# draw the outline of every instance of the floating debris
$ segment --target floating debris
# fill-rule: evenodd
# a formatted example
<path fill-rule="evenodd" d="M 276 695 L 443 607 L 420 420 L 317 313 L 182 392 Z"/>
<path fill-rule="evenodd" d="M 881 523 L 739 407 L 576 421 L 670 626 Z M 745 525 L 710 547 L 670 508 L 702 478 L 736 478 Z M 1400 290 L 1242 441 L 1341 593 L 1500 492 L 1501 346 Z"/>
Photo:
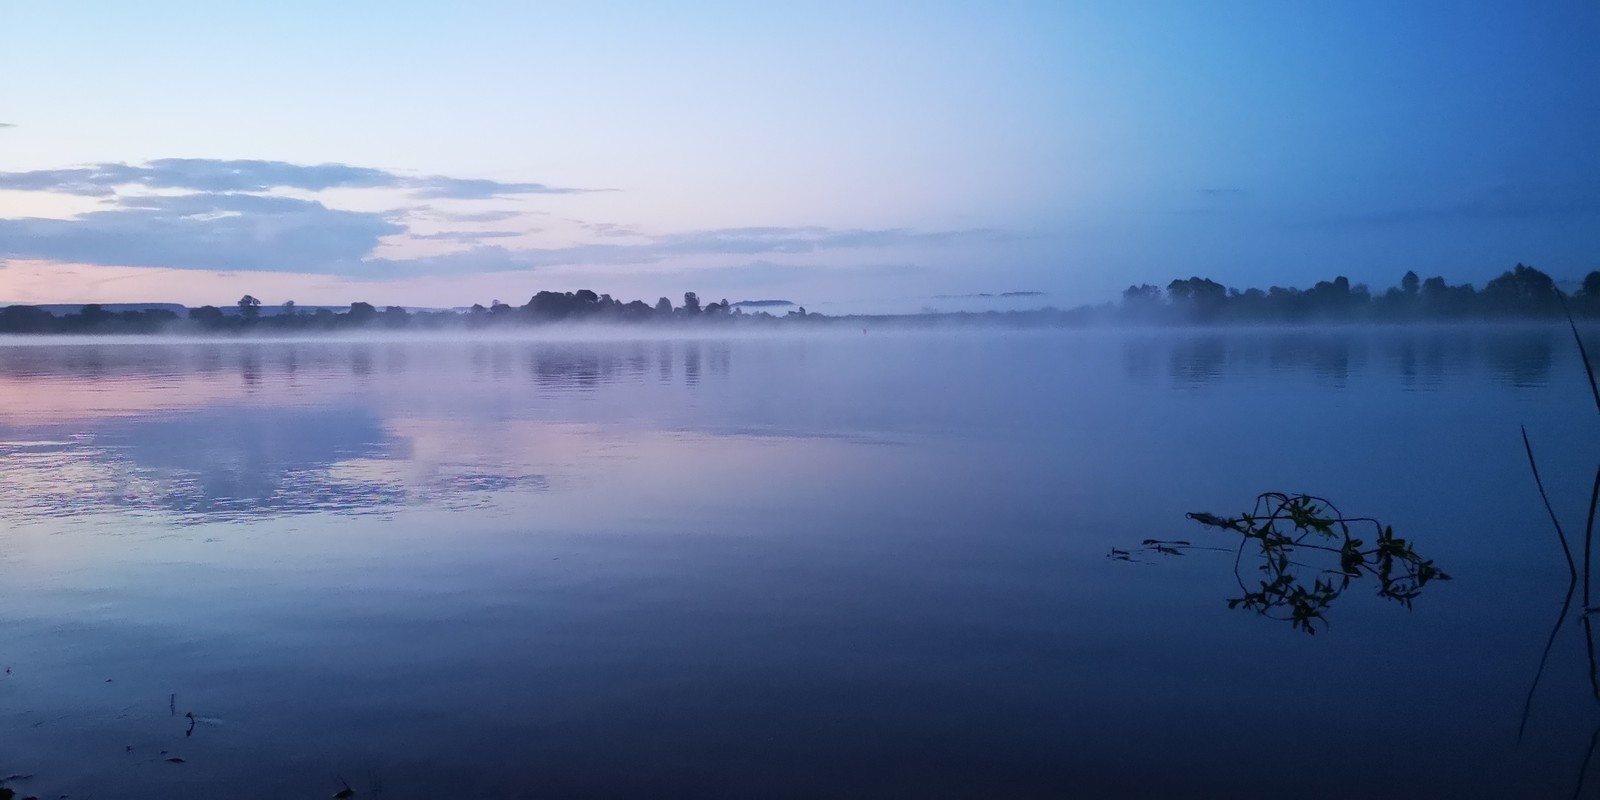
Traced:
<path fill-rule="evenodd" d="M 1312 634 L 1328 624 L 1324 612 L 1347 588 L 1367 575 L 1376 579 L 1378 596 L 1409 608 L 1429 582 L 1450 580 L 1450 576 L 1415 552 L 1411 542 L 1393 535 L 1392 528 L 1368 517 L 1346 517 L 1328 500 L 1315 496 L 1270 492 L 1259 495 L 1252 511 L 1231 518 L 1204 512 L 1193 512 L 1186 516 L 1208 527 L 1235 532 L 1242 537 L 1235 551 L 1234 573 L 1242 595 L 1227 600 L 1227 607 L 1251 610 L 1262 616 L 1289 622 L 1293 628 Z M 1179 556 L 1190 550 L 1226 548 L 1198 547 L 1186 540 L 1145 539 L 1138 550 L 1111 549 L 1111 559 L 1131 561 L 1135 553 Z M 1271 580 L 1245 580 L 1246 552 L 1255 557 L 1257 570 Z M 1371 547 L 1354 533 L 1369 529 L 1375 537 Z M 1259 590 L 1252 589 L 1247 583 L 1259 583 Z M 1313 558 L 1310 563 L 1296 559 Z"/>

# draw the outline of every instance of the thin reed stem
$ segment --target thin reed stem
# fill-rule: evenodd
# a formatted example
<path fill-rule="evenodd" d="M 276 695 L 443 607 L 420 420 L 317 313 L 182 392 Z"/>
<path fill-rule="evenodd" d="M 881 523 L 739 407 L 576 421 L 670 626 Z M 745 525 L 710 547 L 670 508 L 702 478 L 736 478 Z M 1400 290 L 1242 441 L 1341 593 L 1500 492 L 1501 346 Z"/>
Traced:
<path fill-rule="evenodd" d="M 1571 549 L 1552 507 L 1538 470 L 1536 462 L 1525 426 L 1521 426 L 1521 432 L 1530 466 L 1537 488 L 1559 538 L 1569 569 L 1570 578 L 1575 584 L 1578 576 Z"/>

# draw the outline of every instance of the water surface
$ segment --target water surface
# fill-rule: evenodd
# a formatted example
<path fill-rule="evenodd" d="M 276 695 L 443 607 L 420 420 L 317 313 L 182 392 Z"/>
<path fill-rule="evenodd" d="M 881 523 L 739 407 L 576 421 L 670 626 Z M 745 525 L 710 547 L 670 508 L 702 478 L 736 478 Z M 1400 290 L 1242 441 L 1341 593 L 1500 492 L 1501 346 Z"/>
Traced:
<path fill-rule="evenodd" d="M 1385 797 L 1569 797 L 1599 716 L 1577 627 L 1558 638 L 1521 746 L 1515 740 L 1527 688 L 1566 586 L 1566 567 L 1528 473 L 1517 426 L 1526 422 L 1563 521 L 1579 531 L 1593 470 L 1596 416 L 1568 334 L 1558 327 L 1392 331 L 968 332 L 627 341 L 0 342 L 0 661 L 0 773 L 32 773 L 19 792 L 77 797 L 327 797 L 347 782 L 363 796 L 402 797 Z M 1106 554 L 1150 537 L 1232 545 L 1183 518 L 1186 511 L 1239 512 L 1264 490 L 1315 492 L 1389 523 L 1454 575 L 1407 611 L 1352 589 L 1316 637 L 1224 606 L 1235 586 L 1230 553 L 1112 562 Z"/>

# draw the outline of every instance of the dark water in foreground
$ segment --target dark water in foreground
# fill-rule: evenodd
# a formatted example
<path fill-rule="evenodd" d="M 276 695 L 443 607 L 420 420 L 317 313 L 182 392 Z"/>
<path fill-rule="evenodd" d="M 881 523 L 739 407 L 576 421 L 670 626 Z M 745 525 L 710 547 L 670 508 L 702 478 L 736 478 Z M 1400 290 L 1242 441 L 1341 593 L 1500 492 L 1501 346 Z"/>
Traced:
<path fill-rule="evenodd" d="M 1527 472 L 1517 425 L 1526 422 L 1563 521 L 1579 532 L 1600 436 L 1572 343 L 1562 329 L 1186 334 L 987 333 L 602 343 L 0 344 L 0 663 L 0 774 L 33 773 L 9 785 L 39 797 L 329 797 L 346 779 L 359 797 L 1570 797 L 1599 715 L 1576 625 L 1558 638 L 1521 747 L 1515 737 L 1526 691 L 1566 585 L 1566 566 Z M 1353 588 L 1315 638 L 1224 605 L 1236 588 L 1230 553 L 1114 563 L 1106 553 L 1150 537 L 1232 545 L 1184 518 L 1185 511 L 1237 512 L 1271 489 L 1314 492 L 1390 523 L 1457 578 L 1429 589 L 1409 613 Z"/>

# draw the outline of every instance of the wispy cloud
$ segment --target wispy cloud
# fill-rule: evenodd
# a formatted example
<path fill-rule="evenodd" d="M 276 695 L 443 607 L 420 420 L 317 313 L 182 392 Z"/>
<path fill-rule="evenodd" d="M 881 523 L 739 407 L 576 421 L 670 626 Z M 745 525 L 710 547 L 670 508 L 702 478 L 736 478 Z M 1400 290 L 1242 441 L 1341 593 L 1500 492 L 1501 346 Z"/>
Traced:
<path fill-rule="evenodd" d="M 72 219 L 0 219 L 0 257 L 38 259 L 89 264 L 219 270 L 282 270 L 337 273 L 339 264 L 357 262 L 372 251 L 383 236 L 404 232 L 405 228 L 379 214 L 331 209 L 314 200 L 227 193 L 122 199 L 117 209 L 91 212 Z"/>
<path fill-rule="evenodd" d="M 451 213 L 434 211 L 430 210 L 434 216 L 445 221 L 467 223 L 491 223 L 504 221 L 516 218 L 522 215 L 522 212 L 508 210 L 490 211 L 470 213 Z"/>
<path fill-rule="evenodd" d="M 511 238 L 525 235 L 531 232 L 517 231 L 446 231 L 423 234 L 410 233 L 413 239 L 467 242 L 485 239 L 504 238 Z"/>
<path fill-rule="evenodd" d="M 490 245 L 488 240 L 511 240 L 537 230 L 451 230 L 449 223 L 501 223 L 533 212 L 499 209 L 473 213 L 446 211 L 423 204 L 387 211 L 355 211 L 330 207 L 317 200 L 286 196 L 277 190 L 318 191 L 357 188 L 400 188 L 422 197 L 462 200 L 584 191 L 536 184 L 438 176 L 412 177 L 381 169 L 333 163 L 310 165 L 254 160 L 166 159 L 137 164 L 107 163 L 61 169 L 0 173 L 0 189 L 27 190 L 103 198 L 101 208 L 70 218 L 0 218 L 0 257 L 97 265 L 229 271 L 287 271 L 369 279 L 418 275 L 463 274 L 561 267 L 648 265 L 673 259 L 801 256 L 820 252 L 938 246 L 954 241 L 1003 237 L 994 230 L 935 231 L 774 226 L 707 229 L 656 235 L 615 223 L 574 221 L 592 241 L 543 248 Z M 464 246 L 452 252 L 411 258 L 374 255 L 384 238 L 400 234 L 419 240 L 458 243 Z M 418 220 L 447 223 L 439 230 L 413 234 L 408 226 Z"/>
<path fill-rule="evenodd" d="M 854 280 L 881 278 L 889 279 L 926 277 L 934 271 L 926 267 L 915 264 L 877 264 L 842 266 L 776 262 L 759 260 L 743 264 L 677 271 L 669 274 L 684 283 L 700 283 L 716 287 L 719 291 L 768 289 L 799 285 L 825 276 L 844 277 Z"/>
<path fill-rule="evenodd" d="M 635 227 L 621 224 L 604 222 L 590 222 L 582 220 L 567 218 L 566 221 L 579 227 L 595 235 L 610 238 L 625 238 L 642 236 L 643 234 Z"/>
<path fill-rule="evenodd" d="M 1006 234 L 986 229 L 923 232 L 900 229 L 834 229 L 818 227 L 749 227 L 696 231 L 655 237 L 647 241 L 629 244 L 589 243 L 558 247 L 513 249 L 487 245 L 442 255 L 413 259 L 369 259 L 357 265 L 346 265 L 348 277 L 369 279 L 404 275 L 517 271 L 566 266 L 618 266 L 652 264 L 679 257 L 798 255 L 833 251 L 938 245 L 965 240 L 1001 240 Z"/>
<path fill-rule="evenodd" d="M 0 219 L 0 257 L 103 265 L 239 271 L 293 271 L 367 279 L 434 274 L 460 274 L 528 270 L 559 266 L 613 266 L 651 264 L 674 258 L 702 256 L 791 256 L 833 251 L 941 245 L 959 240 L 1000 238 L 1003 234 L 991 230 L 917 231 L 906 229 L 836 229 L 820 227 L 750 227 L 703 230 L 649 237 L 623 243 L 600 241 L 553 247 L 512 248 L 482 244 L 485 239 L 509 239 L 527 233 L 508 230 L 414 233 L 412 238 L 477 244 L 464 250 L 419 258 L 370 258 L 383 237 L 409 232 L 395 214 L 334 209 L 314 200 L 237 192 L 201 193 L 116 197 L 114 207 L 66 219 Z"/>
<path fill-rule="evenodd" d="M 406 180 L 403 184 L 411 188 L 414 196 L 423 199 L 488 199 L 527 194 L 573 194 L 616 190 L 555 187 L 537 183 L 506 183 L 483 179 L 470 179 L 433 176 Z"/>
<path fill-rule="evenodd" d="M 17 126 L 15 124 L 9 123 L 0 122 L 0 129 L 12 128 Z"/>
<path fill-rule="evenodd" d="M 494 181 L 485 179 L 438 176 L 410 176 L 386 170 L 335 163 L 305 165 L 279 161 L 198 159 L 173 158 L 131 164 L 111 162 L 68 168 L 0 173 L 0 189 L 53 192 L 87 196 L 112 196 L 122 187 L 203 192 L 263 192 L 281 188 L 317 191 L 339 188 L 386 188 L 407 190 L 417 198 L 472 200 L 536 194 L 573 194 L 599 190 L 552 186 L 539 183 Z"/>
<path fill-rule="evenodd" d="M 278 196 L 225 192 L 221 193 L 199 193 L 179 195 L 147 195 L 118 197 L 114 203 L 121 208 L 145 210 L 182 217 L 212 214 L 275 214 L 324 208 L 319 202 L 295 198 Z"/>
<path fill-rule="evenodd" d="M 596 245 L 592 246 L 648 253 L 657 258 L 668 255 L 715 254 L 755 255 L 773 253 L 793 254 L 812 253 L 825 250 L 942 244 L 957 240 L 1005 238 L 1001 232 L 987 229 L 975 229 L 944 231 L 916 231 L 908 229 L 836 229 L 813 227 L 751 227 L 705 230 L 663 236 L 650 243 L 634 245 Z"/>

